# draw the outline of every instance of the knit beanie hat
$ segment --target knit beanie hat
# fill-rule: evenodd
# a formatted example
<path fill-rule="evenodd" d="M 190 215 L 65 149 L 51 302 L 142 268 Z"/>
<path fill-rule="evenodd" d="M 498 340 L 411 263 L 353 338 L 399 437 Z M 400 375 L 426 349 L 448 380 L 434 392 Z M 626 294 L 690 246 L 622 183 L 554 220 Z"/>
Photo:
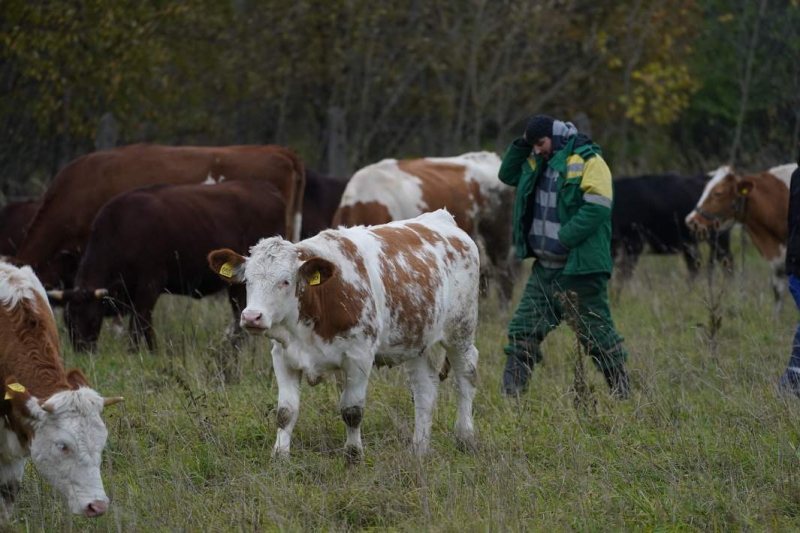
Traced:
<path fill-rule="evenodd" d="M 553 129 L 554 117 L 539 114 L 532 117 L 527 124 L 525 132 L 525 137 L 529 143 L 534 144 L 543 137 L 552 137 L 553 133 Z"/>

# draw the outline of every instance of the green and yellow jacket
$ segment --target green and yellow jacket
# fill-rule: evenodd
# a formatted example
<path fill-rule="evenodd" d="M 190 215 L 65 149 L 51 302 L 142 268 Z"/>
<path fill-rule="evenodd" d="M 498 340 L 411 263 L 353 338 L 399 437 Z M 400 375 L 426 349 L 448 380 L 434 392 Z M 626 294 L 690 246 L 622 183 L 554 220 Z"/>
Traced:
<path fill-rule="evenodd" d="M 548 165 L 559 172 L 557 187 L 557 210 L 561 225 L 558 237 L 562 244 L 570 250 L 563 272 L 568 275 L 577 275 L 601 273 L 612 274 L 612 262 L 610 250 L 611 232 L 611 218 L 613 195 L 611 171 L 603 159 L 600 147 L 579 134 L 571 138 L 564 148 L 555 153 L 548 163 L 539 156 L 531 157 L 532 146 L 522 138 L 516 139 L 505 152 L 499 172 L 499 179 L 504 183 L 517 188 L 513 222 L 513 238 L 518 258 L 523 259 L 532 256 L 527 237 L 532 223 L 533 213 L 533 197 L 536 183 L 544 168 Z"/>

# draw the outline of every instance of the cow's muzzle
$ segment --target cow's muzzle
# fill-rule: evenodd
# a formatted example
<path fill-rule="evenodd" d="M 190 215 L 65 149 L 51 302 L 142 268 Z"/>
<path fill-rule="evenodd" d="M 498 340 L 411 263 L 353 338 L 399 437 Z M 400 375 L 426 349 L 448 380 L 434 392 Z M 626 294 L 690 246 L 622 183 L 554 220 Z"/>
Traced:
<path fill-rule="evenodd" d="M 245 309 L 241 315 L 240 324 L 248 333 L 255 334 L 263 334 L 268 329 L 269 325 L 263 313 L 256 310 Z"/>
<path fill-rule="evenodd" d="M 108 508 L 108 504 L 101 500 L 96 500 L 89 503 L 86 507 L 84 511 L 84 515 L 89 518 L 93 518 L 98 517 L 102 515 L 106 512 Z"/>

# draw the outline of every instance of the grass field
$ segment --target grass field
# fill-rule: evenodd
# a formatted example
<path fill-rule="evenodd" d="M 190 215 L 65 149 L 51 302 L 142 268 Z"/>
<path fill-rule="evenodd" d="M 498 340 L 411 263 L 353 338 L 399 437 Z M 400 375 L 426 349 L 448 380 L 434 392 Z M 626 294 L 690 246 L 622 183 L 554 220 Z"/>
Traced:
<path fill-rule="evenodd" d="M 471 455 L 457 450 L 452 433 L 455 416 L 455 392 L 449 380 L 442 385 L 434 424 L 431 455 L 420 462 L 408 450 L 413 427 L 413 407 L 402 369 L 381 369 L 373 372 L 362 428 L 366 460 L 348 470 L 343 457 L 345 430 L 339 415 L 336 383 L 329 379 L 313 389 L 305 385 L 290 460 L 275 463 L 269 456 L 275 435 L 277 392 L 265 339 L 253 339 L 235 361 L 229 357 L 221 336 L 231 314 L 223 299 L 161 298 L 157 312 L 160 347 L 157 353 L 129 353 L 125 342 L 105 329 L 96 355 L 65 354 L 67 366 L 80 366 L 100 393 L 125 396 L 127 401 L 104 412 L 110 435 L 103 466 L 106 489 L 113 502 L 108 515 L 96 520 L 73 518 L 29 464 L 12 531 L 289 531 L 385 529 L 396 531 L 679 531 L 800 530 L 800 401 L 777 394 L 776 383 L 785 366 L 798 314 L 788 293 L 783 310 L 775 317 L 766 262 L 748 255 L 743 277 L 715 280 L 715 289 L 724 285 L 720 308 L 721 325 L 713 347 L 708 341 L 710 289 L 703 279 L 689 285 L 680 258 L 643 256 L 633 280 L 620 292 L 612 310 L 629 349 L 634 395 L 628 402 L 611 401 L 601 375 L 587 363 L 597 405 L 596 413 L 573 407 L 574 337 L 565 325 L 544 344 L 545 362 L 535 370 L 530 392 L 517 402 L 499 395 L 506 316 L 491 302 L 482 307 L 477 345 L 481 355 L 475 413 L 480 446 Z"/>

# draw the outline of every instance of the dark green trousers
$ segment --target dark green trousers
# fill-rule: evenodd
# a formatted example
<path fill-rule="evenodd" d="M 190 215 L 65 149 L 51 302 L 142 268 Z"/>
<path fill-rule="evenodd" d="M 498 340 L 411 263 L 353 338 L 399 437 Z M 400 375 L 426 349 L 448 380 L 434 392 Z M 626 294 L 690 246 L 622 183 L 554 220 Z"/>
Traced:
<path fill-rule="evenodd" d="M 526 285 L 524 293 L 517 309 L 508 326 L 508 344 L 504 350 L 507 355 L 516 356 L 531 366 L 542 360 L 540 345 L 548 333 L 557 327 L 567 316 L 557 293 L 574 292 L 577 297 L 578 318 L 577 327 L 579 340 L 597 368 L 602 370 L 616 367 L 627 360 L 628 354 L 622 344 L 624 339 L 616 332 L 610 312 L 607 287 L 608 275 L 596 274 L 574 276 L 564 275 L 562 269 L 549 269 L 542 266 L 536 261 Z"/>

